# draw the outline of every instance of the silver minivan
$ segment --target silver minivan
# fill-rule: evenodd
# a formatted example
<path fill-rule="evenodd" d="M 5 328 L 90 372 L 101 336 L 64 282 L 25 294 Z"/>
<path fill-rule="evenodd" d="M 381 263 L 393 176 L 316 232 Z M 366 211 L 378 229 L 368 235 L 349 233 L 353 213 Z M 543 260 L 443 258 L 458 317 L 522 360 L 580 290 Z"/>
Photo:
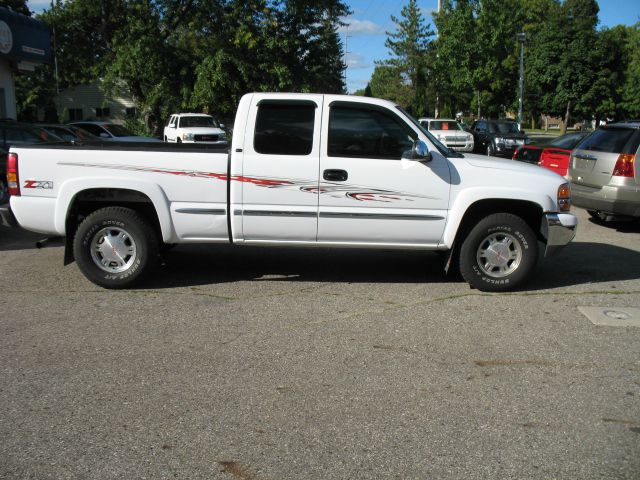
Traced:
<path fill-rule="evenodd" d="M 579 143 L 572 152 L 569 164 L 568 177 L 571 183 L 572 199 L 574 205 L 587 209 L 592 216 L 603 219 L 610 215 L 640 217 L 640 176 L 636 162 L 639 157 L 640 135 L 640 122 L 625 122 L 607 125 L 596 130 Z"/>

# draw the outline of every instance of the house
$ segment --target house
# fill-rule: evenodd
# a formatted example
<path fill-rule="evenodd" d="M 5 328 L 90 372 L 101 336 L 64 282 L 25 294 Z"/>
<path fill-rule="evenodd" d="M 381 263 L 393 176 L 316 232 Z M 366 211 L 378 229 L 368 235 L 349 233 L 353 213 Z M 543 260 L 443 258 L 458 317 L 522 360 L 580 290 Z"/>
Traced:
<path fill-rule="evenodd" d="M 115 95 L 105 95 L 101 88 L 101 80 L 91 84 L 71 87 L 59 93 L 54 99 L 59 120 L 63 123 L 84 120 L 107 120 L 116 123 L 122 123 L 128 118 L 135 116 L 136 112 L 135 104 L 131 95 L 122 88 Z"/>

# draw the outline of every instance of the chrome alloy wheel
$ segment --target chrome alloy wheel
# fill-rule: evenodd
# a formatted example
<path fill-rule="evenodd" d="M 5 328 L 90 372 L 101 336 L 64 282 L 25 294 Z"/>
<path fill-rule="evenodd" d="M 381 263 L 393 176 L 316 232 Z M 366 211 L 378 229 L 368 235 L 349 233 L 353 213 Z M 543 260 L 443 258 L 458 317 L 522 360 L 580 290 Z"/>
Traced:
<path fill-rule="evenodd" d="M 523 257 L 522 249 L 518 240 L 510 234 L 502 233 L 493 233 L 480 242 L 476 253 L 477 264 L 484 273 L 494 278 L 507 276 L 515 271 L 518 267 Z"/>
<path fill-rule="evenodd" d="M 90 250 L 92 259 L 97 266 L 105 272 L 115 274 L 124 272 L 132 266 L 136 260 L 137 256 L 137 248 L 132 236 L 126 231 L 117 227 L 108 227 L 100 230 L 95 234 L 92 240 Z"/>

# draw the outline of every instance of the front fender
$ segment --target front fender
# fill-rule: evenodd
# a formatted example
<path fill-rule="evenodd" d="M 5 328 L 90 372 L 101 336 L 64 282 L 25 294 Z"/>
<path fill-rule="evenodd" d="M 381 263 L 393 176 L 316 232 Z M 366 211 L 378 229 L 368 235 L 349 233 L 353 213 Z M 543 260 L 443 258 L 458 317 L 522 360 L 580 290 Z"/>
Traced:
<path fill-rule="evenodd" d="M 442 237 L 441 246 L 448 248 L 452 248 L 456 236 L 465 214 L 476 202 L 489 200 L 499 202 L 522 201 L 533 203 L 540 207 L 543 213 L 557 210 L 556 199 L 549 196 L 543 193 L 519 188 L 501 187 L 493 187 L 491 188 L 481 187 L 466 189 L 459 193 L 451 205 L 446 226 Z"/>
<path fill-rule="evenodd" d="M 146 195 L 152 202 L 158 217 L 163 241 L 168 244 L 175 236 L 169 208 L 169 202 L 163 190 L 158 184 L 137 180 L 129 180 L 118 177 L 87 177 L 80 179 L 74 179 L 66 181 L 59 187 L 58 198 L 56 204 L 54 225 L 57 232 L 64 237 L 66 233 L 65 225 L 70 206 L 77 195 L 83 191 L 94 189 L 123 189 L 135 191 Z"/>

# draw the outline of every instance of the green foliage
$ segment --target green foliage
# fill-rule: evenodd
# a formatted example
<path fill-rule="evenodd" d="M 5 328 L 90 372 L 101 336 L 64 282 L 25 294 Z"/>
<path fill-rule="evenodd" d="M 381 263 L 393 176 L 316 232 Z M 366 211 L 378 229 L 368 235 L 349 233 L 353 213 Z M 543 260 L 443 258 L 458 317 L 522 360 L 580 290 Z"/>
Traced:
<path fill-rule="evenodd" d="M 123 88 L 133 96 L 145 133 L 158 133 L 170 113 L 184 109 L 208 111 L 224 118 L 232 117 L 241 95 L 253 91 L 284 91 L 344 93 L 342 45 L 337 30 L 343 17 L 351 12 L 342 0 L 68 0 L 62 3 L 58 0 L 53 10 L 44 12 L 39 18 L 56 30 L 60 88 L 104 80 L 100 83 L 108 94 Z M 31 105 L 42 106 L 55 95 L 53 69 L 46 66 L 20 80 L 19 97 L 25 99 L 24 111 Z"/>
<path fill-rule="evenodd" d="M 451 115 L 461 111 L 478 113 L 482 116 L 500 116 L 517 110 L 520 44 L 517 33 L 525 32 L 524 118 L 536 119 L 543 113 L 575 119 L 640 117 L 640 44 L 639 23 L 632 27 L 618 26 L 611 29 L 598 30 L 598 6 L 595 0 L 443 0 L 441 11 L 432 15 L 439 36 L 432 42 L 424 42 L 424 36 L 410 33 L 420 31 L 414 10 L 415 2 L 411 1 L 402 11 L 402 20 L 392 17 L 398 28 L 397 32 L 388 34 L 387 45 L 395 56 L 391 61 L 379 65 L 397 68 L 396 72 L 376 69 L 371 80 L 373 95 L 398 101 L 405 106 L 412 105 L 421 94 L 429 114 L 433 114 L 436 107 L 444 114 Z M 409 64 L 418 65 L 418 75 L 411 76 Z"/>
<path fill-rule="evenodd" d="M 387 33 L 388 37 L 385 44 L 392 54 L 392 58 L 384 62 L 379 62 L 374 72 L 371 83 L 371 90 L 373 95 L 391 99 L 399 103 L 417 116 L 423 115 L 427 111 L 426 98 L 426 85 L 425 78 L 426 56 L 430 43 L 430 38 L 434 33 L 426 22 L 415 0 L 410 0 L 408 4 L 402 8 L 400 19 L 394 16 L 390 17 L 396 25 L 396 31 Z"/>
<path fill-rule="evenodd" d="M 26 0 L 3 0 L 2 4 L 1 6 L 5 7 L 14 12 L 27 16 L 31 16 Z"/>

